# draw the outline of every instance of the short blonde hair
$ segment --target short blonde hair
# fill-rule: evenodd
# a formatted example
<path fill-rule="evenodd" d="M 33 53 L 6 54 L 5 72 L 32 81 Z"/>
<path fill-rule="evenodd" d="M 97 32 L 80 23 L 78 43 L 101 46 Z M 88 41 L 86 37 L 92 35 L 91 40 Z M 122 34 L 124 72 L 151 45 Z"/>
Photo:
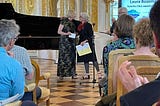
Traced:
<path fill-rule="evenodd" d="M 149 18 L 144 18 L 140 19 L 134 26 L 133 31 L 134 38 L 139 41 L 141 47 L 142 46 L 152 46 L 153 42 L 153 39 L 152 30 L 150 26 L 150 22 Z"/>
<path fill-rule="evenodd" d="M 70 18 L 76 17 L 75 16 L 75 11 L 73 10 L 68 10 L 67 17 Z"/>
<path fill-rule="evenodd" d="M 89 20 L 89 15 L 85 12 L 81 12 L 80 15 L 84 20 L 88 22 Z"/>

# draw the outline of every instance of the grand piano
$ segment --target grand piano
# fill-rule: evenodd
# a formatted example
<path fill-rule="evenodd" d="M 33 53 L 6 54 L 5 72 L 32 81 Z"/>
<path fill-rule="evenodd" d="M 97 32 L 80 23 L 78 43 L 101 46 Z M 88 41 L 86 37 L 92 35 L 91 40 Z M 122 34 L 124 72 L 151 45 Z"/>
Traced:
<path fill-rule="evenodd" d="M 47 49 L 58 50 L 59 42 L 60 35 L 58 34 L 57 33 L 58 27 L 60 22 L 60 18 L 56 17 L 38 16 L 28 15 L 22 14 L 15 12 L 15 11 L 11 3 L 0 3 L 0 19 L 12 19 L 16 20 L 16 22 L 20 27 L 20 33 L 19 38 L 16 42 L 16 44 L 24 47 L 29 50 L 36 50 Z"/>

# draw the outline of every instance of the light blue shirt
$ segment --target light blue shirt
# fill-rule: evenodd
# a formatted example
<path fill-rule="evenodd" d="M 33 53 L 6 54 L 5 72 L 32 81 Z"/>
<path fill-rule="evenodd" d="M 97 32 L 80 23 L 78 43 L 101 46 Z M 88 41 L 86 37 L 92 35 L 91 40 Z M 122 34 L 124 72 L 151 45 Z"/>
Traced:
<path fill-rule="evenodd" d="M 10 51 L 14 53 L 13 59 L 14 58 L 19 61 L 22 65 L 24 70 L 25 75 L 31 74 L 33 70 L 32 67 L 31 61 L 27 51 L 24 47 L 21 47 L 17 45 L 14 45 L 12 49 Z"/>
<path fill-rule="evenodd" d="M 24 93 L 24 89 L 25 81 L 23 69 L 20 63 L 16 60 L 9 56 L 4 48 L 0 47 L 0 100 L 4 100 L 8 98 L 17 94 L 18 94 L 22 95 L 18 98 L 16 99 L 20 99 L 23 95 Z"/>

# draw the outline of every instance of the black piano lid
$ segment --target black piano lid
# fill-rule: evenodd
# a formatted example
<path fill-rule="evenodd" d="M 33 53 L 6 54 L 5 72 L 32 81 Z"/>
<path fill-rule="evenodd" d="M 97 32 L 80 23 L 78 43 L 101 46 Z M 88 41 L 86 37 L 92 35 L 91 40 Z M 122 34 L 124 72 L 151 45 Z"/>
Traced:
<path fill-rule="evenodd" d="M 27 49 L 35 50 L 42 49 L 49 49 L 58 50 L 59 46 L 59 41 L 60 35 L 57 33 L 61 18 L 57 17 L 39 16 L 31 15 L 27 15 L 15 12 L 15 11 L 11 3 L 0 3 L 0 19 L 14 19 L 16 22 L 20 27 L 20 33 L 21 33 L 19 37 L 20 37 L 16 43 L 16 44 L 24 47 Z M 74 22 L 76 26 L 78 26 L 80 22 L 75 20 Z"/>
<path fill-rule="evenodd" d="M 29 15 L 22 14 L 15 12 L 15 11 L 11 3 L 0 3 L 0 19 L 14 19 L 16 22 L 20 27 L 20 33 L 21 33 L 18 40 L 17 42 L 16 40 L 16 44 L 24 47 L 27 49 L 33 50 L 50 49 L 54 50 L 58 50 L 59 46 L 59 39 L 60 35 L 58 34 L 57 33 L 58 27 L 60 22 L 60 18 L 56 17 L 39 16 Z"/>
<path fill-rule="evenodd" d="M 15 11 L 11 3 L 0 3 L 0 19 L 12 19 L 16 20 L 16 22 L 20 27 L 20 31 L 21 35 L 26 36 L 60 36 L 57 33 L 58 27 L 60 22 L 60 18 L 56 17 L 41 16 L 27 15 L 15 12 Z"/>

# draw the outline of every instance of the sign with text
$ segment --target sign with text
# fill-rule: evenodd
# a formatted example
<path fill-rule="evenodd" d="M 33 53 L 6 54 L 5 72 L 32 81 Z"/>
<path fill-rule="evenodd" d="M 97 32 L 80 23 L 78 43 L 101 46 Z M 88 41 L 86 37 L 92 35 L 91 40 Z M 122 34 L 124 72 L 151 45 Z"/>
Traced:
<path fill-rule="evenodd" d="M 120 6 L 125 7 L 128 9 L 128 14 L 134 17 L 136 21 L 137 21 L 142 18 L 147 17 L 149 17 L 149 13 L 151 8 L 153 5 L 157 0 L 121 0 L 122 5 Z"/>

